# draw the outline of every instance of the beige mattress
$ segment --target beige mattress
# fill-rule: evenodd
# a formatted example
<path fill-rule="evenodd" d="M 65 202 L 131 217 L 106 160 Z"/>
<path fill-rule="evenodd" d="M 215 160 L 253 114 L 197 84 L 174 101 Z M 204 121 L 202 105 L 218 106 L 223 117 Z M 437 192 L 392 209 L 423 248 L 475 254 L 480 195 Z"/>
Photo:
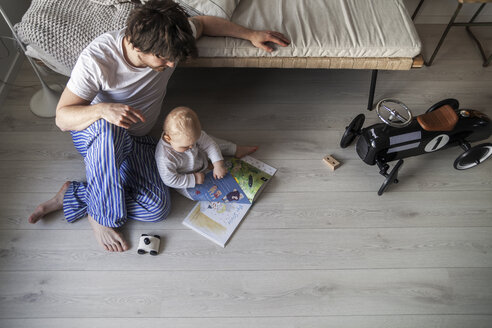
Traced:
<path fill-rule="evenodd" d="M 256 29 L 276 30 L 285 34 L 293 42 L 287 48 L 279 47 L 272 53 L 268 53 L 251 45 L 249 41 L 232 38 L 218 37 L 202 37 L 198 42 L 200 58 L 179 66 L 234 67 L 324 68 L 338 68 L 404 70 L 412 68 L 413 58 L 420 54 L 421 43 L 402 0 L 241 0 L 232 14 L 232 21 Z M 18 35 L 27 46 L 27 55 L 41 60 L 56 71 L 68 76 L 81 50 L 98 35 L 104 31 L 124 26 L 124 22 L 133 5 L 124 2 L 116 6 L 106 6 L 87 1 L 67 0 L 33 0 L 32 4 L 20 23 L 16 25 Z M 109 20 L 97 19 L 98 24 L 86 24 L 88 17 L 113 17 Z M 77 33 L 77 39 L 72 36 Z"/>
<path fill-rule="evenodd" d="M 421 53 L 421 43 L 412 21 L 402 0 L 241 0 L 232 17 L 232 21 L 245 26 L 253 26 L 257 29 L 277 30 L 285 34 L 293 42 L 287 47 L 278 47 L 273 53 L 267 53 L 252 46 L 248 41 L 232 38 L 219 38 L 203 37 L 198 42 L 199 54 L 200 58 L 184 65 L 194 66 L 271 67 L 384 69 L 409 69 L 412 65 L 412 59 Z"/>

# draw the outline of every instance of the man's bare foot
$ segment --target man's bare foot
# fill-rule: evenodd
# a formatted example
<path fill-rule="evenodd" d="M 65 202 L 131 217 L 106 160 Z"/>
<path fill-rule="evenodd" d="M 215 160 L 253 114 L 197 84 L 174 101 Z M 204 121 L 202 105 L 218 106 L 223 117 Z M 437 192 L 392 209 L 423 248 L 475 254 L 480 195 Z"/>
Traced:
<path fill-rule="evenodd" d="M 63 201 L 65 193 L 70 184 L 69 180 L 63 184 L 61 188 L 55 196 L 51 199 L 38 205 L 34 212 L 29 216 L 28 221 L 29 223 L 34 224 L 40 220 L 49 213 L 59 210 L 63 208 Z"/>
<path fill-rule="evenodd" d="M 113 228 L 103 226 L 98 223 L 88 214 L 88 219 L 94 231 L 96 238 L 100 245 L 108 251 L 113 252 L 122 252 L 128 250 L 128 246 L 122 235 Z"/>
<path fill-rule="evenodd" d="M 241 158 L 247 155 L 254 153 L 258 148 L 258 146 L 237 146 L 235 156 L 237 158 Z"/>

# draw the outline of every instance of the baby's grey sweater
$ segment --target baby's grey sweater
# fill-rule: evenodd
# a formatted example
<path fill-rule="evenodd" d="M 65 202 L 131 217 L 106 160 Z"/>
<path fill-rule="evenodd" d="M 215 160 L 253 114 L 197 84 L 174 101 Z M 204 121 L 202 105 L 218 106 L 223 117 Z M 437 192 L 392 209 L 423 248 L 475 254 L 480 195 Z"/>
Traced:
<path fill-rule="evenodd" d="M 220 148 L 214 140 L 202 130 L 200 137 L 192 148 L 183 152 L 179 152 L 173 149 L 170 144 L 165 141 L 161 138 L 157 146 L 155 156 L 158 170 L 161 178 L 166 185 L 170 187 L 179 189 L 195 187 L 195 181 L 194 172 L 198 172 L 205 171 L 208 166 L 208 157 L 212 163 L 223 159 Z"/>

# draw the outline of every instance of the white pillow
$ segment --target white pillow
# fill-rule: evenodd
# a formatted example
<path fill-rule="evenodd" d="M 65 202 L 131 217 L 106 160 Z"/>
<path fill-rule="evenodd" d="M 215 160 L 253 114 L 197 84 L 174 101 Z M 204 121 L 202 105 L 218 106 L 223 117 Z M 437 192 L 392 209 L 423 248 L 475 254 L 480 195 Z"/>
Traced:
<path fill-rule="evenodd" d="M 129 0 L 89 0 L 89 1 L 100 5 L 109 6 L 114 6 L 124 3 L 136 2 L 135 1 Z"/>
<path fill-rule="evenodd" d="M 230 20 L 234 11 L 240 0 L 173 0 L 181 5 L 190 16 L 194 16 L 203 15 L 220 17 L 225 19 Z M 121 0 L 91 0 L 94 1 L 123 1 Z M 140 0 L 142 4 L 150 0 Z"/>
<path fill-rule="evenodd" d="M 230 20 L 234 11 L 240 0 L 173 0 L 183 6 L 188 12 L 196 12 L 196 15 L 206 15 L 220 17 L 225 19 Z"/>

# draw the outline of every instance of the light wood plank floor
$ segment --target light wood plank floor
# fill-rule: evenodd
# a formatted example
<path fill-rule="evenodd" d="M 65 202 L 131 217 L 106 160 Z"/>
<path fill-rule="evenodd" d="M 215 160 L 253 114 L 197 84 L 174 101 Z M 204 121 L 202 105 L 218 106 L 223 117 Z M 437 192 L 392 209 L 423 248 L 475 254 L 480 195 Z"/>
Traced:
<path fill-rule="evenodd" d="M 257 157 L 280 170 L 224 250 L 180 224 L 194 203 L 174 194 L 171 217 L 159 224 L 128 223 L 124 231 L 133 248 L 124 254 L 107 254 L 96 243 L 86 219 L 69 225 L 58 212 L 36 225 L 27 224 L 27 217 L 38 203 L 52 197 L 64 181 L 84 178 L 83 162 L 72 145 L 69 134 L 58 131 L 52 119 L 39 119 L 29 111 L 29 99 L 38 84 L 29 66 L 25 64 L 15 83 L 25 88 L 13 87 L 0 111 L 0 327 L 140 327 L 157 325 L 167 327 L 492 327 L 492 160 L 464 173 L 453 169 L 452 163 L 462 150 L 452 149 L 406 160 L 400 175 L 401 182 L 379 198 L 376 192 L 383 180 L 376 167 L 367 166 L 358 158 L 353 147 L 343 150 L 337 145 L 347 123 L 360 112 L 366 112 L 367 124 L 378 122 L 375 114 L 365 111 L 370 75 L 368 71 L 328 70 L 178 69 L 169 86 L 163 114 L 178 105 L 187 105 L 197 110 L 207 132 L 240 143 L 260 145 Z M 492 116 L 492 67 L 483 68 L 477 49 L 463 30 L 454 29 L 432 67 L 400 72 L 380 72 L 376 97 L 398 97 L 419 115 L 435 102 L 452 96 L 460 100 L 462 107 L 478 109 Z M 140 233 L 157 233 L 163 237 L 163 251 L 157 258 L 135 254 Z M 427 57 L 440 34 L 443 26 L 418 26 Z M 334 173 L 325 167 L 320 158 L 331 153 L 344 164 Z M 482 36 L 492 52 L 492 34 L 483 29 Z"/>

